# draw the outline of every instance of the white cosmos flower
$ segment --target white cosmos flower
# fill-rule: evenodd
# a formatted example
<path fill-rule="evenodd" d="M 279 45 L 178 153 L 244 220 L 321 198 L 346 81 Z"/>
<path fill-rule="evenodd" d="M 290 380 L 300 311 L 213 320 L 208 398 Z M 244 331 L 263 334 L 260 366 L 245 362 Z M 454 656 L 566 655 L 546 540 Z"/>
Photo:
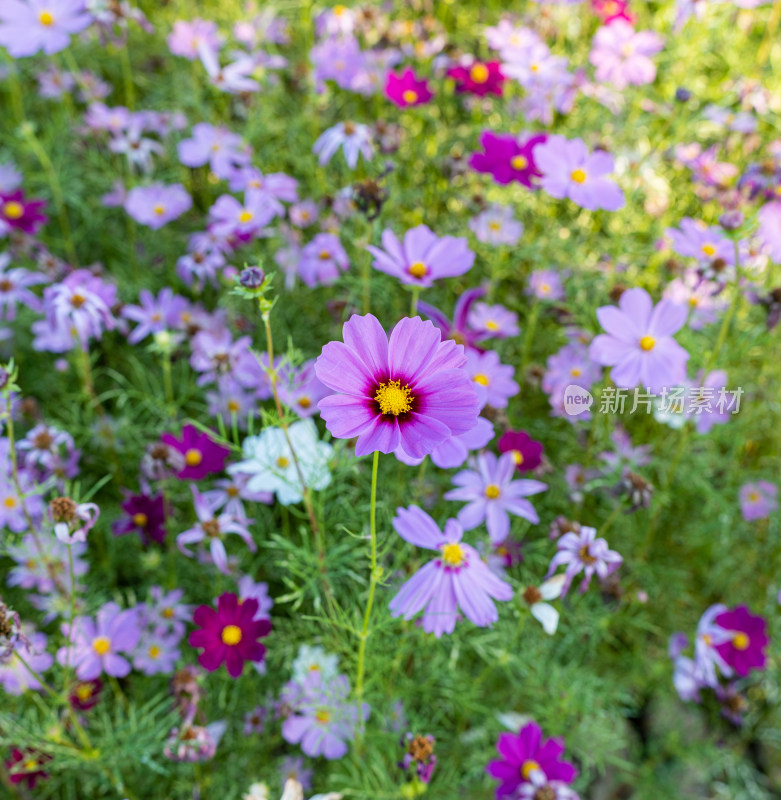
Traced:
<path fill-rule="evenodd" d="M 320 646 L 301 645 L 297 656 L 293 664 L 293 671 L 292 680 L 302 686 L 310 674 L 315 671 L 320 672 L 322 685 L 326 685 L 338 675 L 338 656 L 328 653 Z"/>
<path fill-rule="evenodd" d="M 552 636 L 556 632 L 559 619 L 559 613 L 550 603 L 542 601 L 554 600 L 560 597 L 565 580 L 565 575 L 557 575 L 544 582 L 538 589 L 542 599 L 532 604 L 530 608 L 532 614 L 540 623 L 547 634 Z"/>
<path fill-rule="evenodd" d="M 331 478 L 328 462 L 333 452 L 331 445 L 319 441 L 316 426 L 311 419 L 297 421 L 288 427 L 288 435 L 300 469 L 300 475 L 284 432 L 281 428 L 268 427 L 257 436 L 247 437 L 243 443 L 244 460 L 229 467 L 227 471 L 232 475 L 239 473 L 250 475 L 247 486 L 250 492 L 273 491 L 281 504 L 288 505 L 300 502 L 303 496 L 301 476 L 307 488 L 320 491 L 329 485 Z"/>

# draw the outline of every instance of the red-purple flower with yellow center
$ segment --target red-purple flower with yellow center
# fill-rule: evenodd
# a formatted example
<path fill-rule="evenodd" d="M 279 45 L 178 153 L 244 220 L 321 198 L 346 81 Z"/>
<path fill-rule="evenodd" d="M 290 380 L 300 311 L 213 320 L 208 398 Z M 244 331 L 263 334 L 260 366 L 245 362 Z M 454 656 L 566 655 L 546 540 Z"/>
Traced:
<path fill-rule="evenodd" d="M 161 441 L 184 455 L 185 465 L 183 470 L 178 473 L 177 477 L 181 479 L 196 480 L 221 471 L 229 454 L 229 449 L 217 443 L 207 434 L 199 431 L 193 425 L 186 425 L 182 431 L 181 438 L 177 439 L 172 433 L 166 433 L 161 436 Z"/>
<path fill-rule="evenodd" d="M 727 610 L 716 616 L 714 622 L 730 634 L 730 638 L 714 647 L 728 666 L 733 668 L 740 677 L 746 677 L 752 669 L 764 669 L 767 662 L 766 649 L 769 643 L 767 632 L 767 623 L 763 617 L 751 614 L 746 606 L 742 605 L 732 610 Z"/>
<path fill-rule="evenodd" d="M 360 456 L 376 451 L 390 453 L 400 448 L 412 458 L 421 458 L 450 437 L 468 432 L 477 424 L 479 405 L 477 394 L 464 368 L 466 360 L 463 347 L 450 340 L 442 341 L 439 330 L 433 324 L 418 317 L 402 319 L 388 337 L 377 319 L 371 314 L 364 316 L 354 315 L 343 327 L 344 342 L 329 342 L 315 363 L 315 371 L 319 380 L 335 392 L 320 401 L 319 408 L 329 431 L 337 438 L 357 438 L 355 453 Z"/>
<path fill-rule="evenodd" d="M 215 671 L 225 662 L 228 674 L 235 678 L 242 674 L 245 661 L 261 662 L 267 648 L 257 640 L 268 635 L 271 629 L 271 622 L 267 619 L 254 620 L 259 607 L 257 599 L 238 600 L 234 593 L 224 593 L 218 598 L 216 610 L 206 605 L 199 606 L 194 613 L 193 622 L 201 628 L 192 632 L 188 640 L 191 646 L 204 649 L 198 658 L 200 665 L 208 671 Z"/>
<path fill-rule="evenodd" d="M 498 61 L 485 62 L 475 61 L 471 65 L 454 67 L 448 70 L 447 75 L 455 80 L 457 93 L 470 93 L 481 97 L 490 94 L 502 96 L 502 86 L 506 79 L 502 72 Z"/>
<path fill-rule="evenodd" d="M 35 234 L 48 219 L 41 211 L 46 205 L 46 201 L 26 200 L 22 189 L 8 194 L 0 194 L 0 232 L 5 227 L 21 231 L 28 234 Z"/>

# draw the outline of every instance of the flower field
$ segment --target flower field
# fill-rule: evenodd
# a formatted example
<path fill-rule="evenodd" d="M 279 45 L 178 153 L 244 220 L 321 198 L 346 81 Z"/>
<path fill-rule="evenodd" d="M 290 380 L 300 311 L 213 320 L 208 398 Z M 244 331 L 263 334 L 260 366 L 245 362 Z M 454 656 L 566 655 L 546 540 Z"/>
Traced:
<path fill-rule="evenodd" d="M 0 760 L 0 798 L 67 800 L 489 800 L 772 800 L 781 796 L 781 530 L 778 507 L 781 428 L 781 0 L 569 0 L 407 0 L 331 6 L 309 1 L 0 0 Z"/>

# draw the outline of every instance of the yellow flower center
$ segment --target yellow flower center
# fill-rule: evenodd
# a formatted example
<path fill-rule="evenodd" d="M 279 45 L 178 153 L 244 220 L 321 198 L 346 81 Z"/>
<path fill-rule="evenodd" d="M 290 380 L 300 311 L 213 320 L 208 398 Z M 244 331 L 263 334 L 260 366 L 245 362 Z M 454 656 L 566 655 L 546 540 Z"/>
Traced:
<path fill-rule="evenodd" d="M 323 724 L 327 724 L 331 718 L 331 712 L 326 709 L 318 709 L 316 712 L 315 717 L 317 721 Z"/>
<path fill-rule="evenodd" d="M 31 758 L 24 762 L 24 768 L 26 772 L 31 772 L 36 770 L 38 766 L 38 762 L 34 759 Z"/>
<path fill-rule="evenodd" d="M 643 351 L 649 351 L 653 349 L 656 343 L 655 338 L 647 335 L 640 339 L 639 343 L 640 347 Z"/>
<path fill-rule="evenodd" d="M 473 381 L 483 386 L 488 386 L 490 382 L 489 377 L 481 373 L 479 373 L 473 376 Z"/>
<path fill-rule="evenodd" d="M 442 555 L 442 559 L 448 566 L 459 566 L 464 562 L 466 558 L 463 547 L 457 543 L 447 543 L 441 547 Z"/>
<path fill-rule="evenodd" d="M 715 256 L 716 250 L 715 246 L 709 243 L 705 243 L 707 244 L 702 245 L 701 249 L 704 255 L 711 257 Z"/>
<path fill-rule="evenodd" d="M 162 652 L 161 648 L 157 645 L 153 645 L 148 648 L 148 654 L 150 658 L 155 659 L 159 658 Z"/>
<path fill-rule="evenodd" d="M 333 8 L 333 14 L 338 17 L 343 15 L 347 10 L 346 6 L 342 5 L 338 5 Z"/>
<path fill-rule="evenodd" d="M 185 454 L 185 461 L 186 465 L 190 467 L 194 467 L 198 466 L 202 463 L 203 457 L 202 452 L 197 449 L 188 449 Z"/>
<path fill-rule="evenodd" d="M 165 212 L 165 208 L 163 205 L 159 204 L 153 207 L 155 208 L 153 209 L 154 213 L 158 216 L 162 216 Z"/>
<path fill-rule="evenodd" d="M 289 459 L 283 456 L 281 456 L 276 459 L 276 464 L 279 468 L 284 469 L 290 464 Z"/>
<path fill-rule="evenodd" d="M 512 158 L 510 163 L 513 169 L 521 171 L 528 167 L 528 159 L 522 155 L 517 155 Z"/>
<path fill-rule="evenodd" d="M 755 491 L 751 491 L 748 495 L 748 500 L 753 503 L 755 503 L 759 501 L 760 497 L 759 493 Z"/>
<path fill-rule="evenodd" d="M 107 654 L 110 651 L 111 645 L 109 638 L 101 636 L 93 640 L 92 646 L 94 650 L 98 655 L 103 656 Z"/>
<path fill-rule="evenodd" d="M 493 222 L 490 222 L 488 227 L 493 231 L 497 232 L 501 230 L 501 223 L 496 221 L 491 221 Z"/>
<path fill-rule="evenodd" d="M 705 645 L 707 646 L 711 646 L 712 642 L 712 637 L 708 634 L 703 634 L 702 638 Z"/>
<path fill-rule="evenodd" d="M 174 617 L 174 609 L 167 607 L 169 608 L 165 608 L 162 612 L 162 616 L 167 619 L 170 619 Z"/>
<path fill-rule="evenodd" d="M 497 499 L 501 494 L 501 490 L 499 486 L 495 484 L 489 484 L 485 489 L 484 493 L 487 499 Z"/>
<path fill-rule="evenodd" d="M 494 331 L 499 329 L 499 324 L 492 320 L 488 320 L 485 324 L 485 328 L 488 330 Z"/>
<path fill-rule="evenodd" d="M 585 182 L 587 176 L 585 171 L 579 168 L 571 171 L 571 179 L 575 182 L 581 184 Z"/>
<path fill-rule="evenodd" d="M 78 699 L 83 702 L 87 700 L 91 697 L 92 693 L 92 687 L 88 684 L 79 684 L 75 690 L 75 694 Z"/>
<path fill-rule="evenodd" d="M 133 522 L 136 526 L 141 527 L 145 526 L 148 522 L 148 516 L 142 512 L 138 512 L 133 517 Z"/>
<path fill-rule="evenodd" d="M 417 92 L 410 89 L 406 89 L 402 94 L 402 98 L 405 103 L 411 104 L 416 103 L 419 97 Z"/>
<path fill-rule="evenodd" d="M 551 289 L 550 285 L 546 283 L 542 283 L 539 287 L 539 290 L 541 294 L 545 294 L 546 295 L 550 293 Z"/>
<path fill-rule="evenodd" d="M 230 486 L 226 489 L 226 493 L 230 498 L 237 497 L 239 494 L 239 489 L 234 486 Z"/>
<path fill-rule="evenodd" d="M 748 636 L 744 633 L 738 633 L 733 637 L 732 644 L 736 649 L 741 651 L 745 650 L 749 647 L 750 641 Z"/>
<path fill-rule="evenodd" d="M 471 80 L 479 84 L 485 83 L 489 77 L 489 69 L 485 64 L 479 63 L 472 66 L 469 73 Z"/>
<path fill-rule="evenodd" d="M 17 504 L 17 501 L 15 497 L 9 497 L 4 498 L 3 504 L 5 508 L 10 509 L 16 508 Z"/>
<path fill-rule="evenodd" d="M 240 404 L 236 400 L 232 399 L 228 401 L 227 406 L 228 410 L 233 413 L 237 413 L 240 409 Z"/>
<path fill-rule="evenodd" d="M 319 258 L 324 261 L 329 260 L 331 256 L 330 252 L 326 250 L 322 250 L 319 254 Z"/>
<path fill-rule="evenodd" d="M 530 759 L 523 762 L 521 768 L 521 774 L 524 780 L 529 780 L 532 773 L 533 772 L 540 769 L 540 765 L 535 761 Z"/>
<path fill-rule="evenodd" d="M 689 304 L 692 308 L 697 306 L 699 302 L 698 298 L 693 296 L 689 300 Z"/>
<path fill-rule="evenodd" d="M 298 399 L 298 403 L 301 408 L 306 409 L 311 406 L 311 401 L 309 397 L 305 396 Z"/>
<path fill-rule="evenodd" d="M 247 209 L 243 209 L 239 215 L 239 223 L 247 223 L 251 221 L 254 217 L 254 213 Z"/>
<path fill-rule="evenodd" d="M 6 217 L 13 220 L 21 218 L 24 213 L 24 206 L 20 203 L 16 201 L 9 201 L 4 204 L 3 208 L 3 212 Z"/>
<path fill-rule="evenodd" d="M 421 279 L 427 274 L 428 270 L 426 266 L 423 262 L 417 261 L 410 265 L 408 270 L 411 275 L 416 278 Z"/>
<path fill-rule="evenodd" d="M 54 23 L 54 17 L 51 12 L 47 11 L 43 11 L 39 13 L 39 21 L 43 26 L 48 27 L 52 26 Z"/>
<path fill-rule="evenodd" d="M 408 385 L 401 386 L 400 381 L 396 380 L 385 383 L 381 383 L 375 394 L 374 399 L 379 405 L 381 414 L 391 414 L 395 416 L 412 411 L 412 405 L 411 404 L 414 399 L 411 395 L 411 391 Z"/>
<path fill-rule="evenodd" d="M 223 643 L 229 646 L 234 646 L 240 644 L 242 637 L 242 631 L 237 625 L 228 625 L 222 630 L 221 638 Z"/>
<path fill-rule="evenodd" d="M 582 370 L 576 367 L 571 369 L 571 376 L 574 377 L 578 377 L 582 374 Z"/>
<path fill-rule="evenodd" d="M 518 450 L 513 450 L 511 451 L 515 464 L 519 466 L 519 465 L 523 464 L 524 460 L 523 454 Z"/>

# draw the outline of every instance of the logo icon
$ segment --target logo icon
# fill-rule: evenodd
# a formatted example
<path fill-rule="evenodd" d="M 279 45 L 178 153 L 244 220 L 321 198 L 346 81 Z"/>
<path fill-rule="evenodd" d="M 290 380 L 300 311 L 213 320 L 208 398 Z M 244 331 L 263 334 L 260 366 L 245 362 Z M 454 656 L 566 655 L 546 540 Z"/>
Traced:
<path fill-rule="evenodd" d="M 577 385 L 572 384 L 567 386 L 564 392 L 564 400 L 563 402 L 565 413 L 571 416 L 576 416 L 581 414 L 588 410 L 593 403 L 594 399 L 591 393 L 582 387 Z"/>

